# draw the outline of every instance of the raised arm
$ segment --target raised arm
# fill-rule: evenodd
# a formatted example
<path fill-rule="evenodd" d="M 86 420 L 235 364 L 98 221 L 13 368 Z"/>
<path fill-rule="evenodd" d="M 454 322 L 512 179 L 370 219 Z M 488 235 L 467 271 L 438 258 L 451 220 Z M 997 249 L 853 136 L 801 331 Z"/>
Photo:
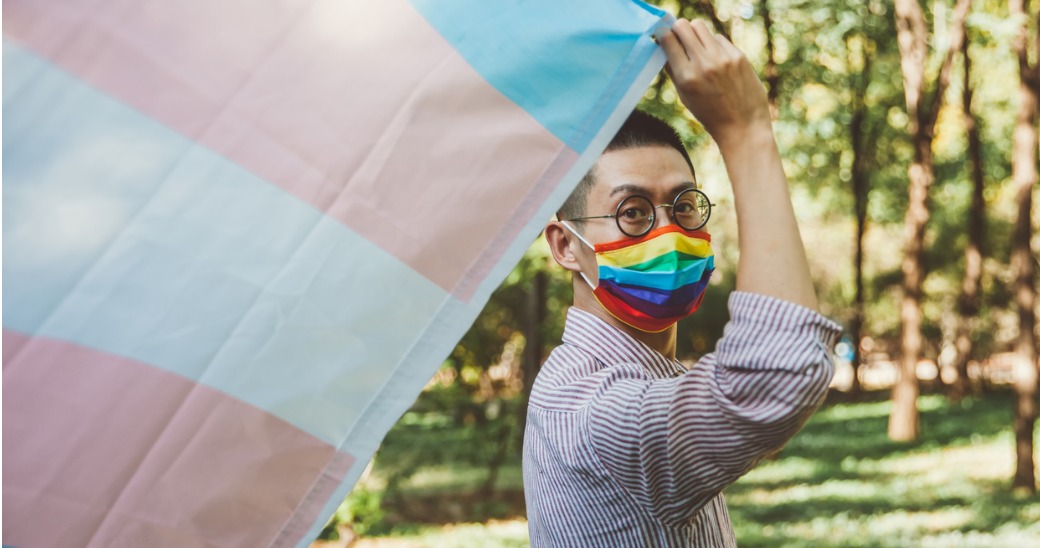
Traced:
<path fill-rule="evenodd" d="M 840 328 L 813 310 L 817 303 L 772 128 L 765 91 L 744 55 L 724 38 L 713 36 L 702 23 L 679 20 L 661 43 L 668 56 L 668 69 L 685 106 L 698 118 L 718 144 L 732 183 L 738 216 L 740 256 L 736 291 L 730 297 L 731 319 L 715 351 L 682 376 L 669 379 L 651 378 L 640 364 L 612 368 L 591 405 L 589 426 L 598 459 L 635 499 L 662 521 L 675 525 L 686 523 L 699 509 L 769 453 L 781 447 L 802 426 L 825 395 L 833 373 L 829 350 Z"/>
<path fill-rule="evenodd" d="M 680 19 L 660 41 L 668 60 L 667 69 L 683 103 L 702 124 L 716 142 L 723 157 L 733 188 L 738 223 L 740 256 L 736 286 L 737 290 L 767 295 L 816 309 L 817 302 L 778 150 L 772 130 L 767 98 L 764 88 L 744 54 L 723 37 L 712 34 L 703 22 Z"/>

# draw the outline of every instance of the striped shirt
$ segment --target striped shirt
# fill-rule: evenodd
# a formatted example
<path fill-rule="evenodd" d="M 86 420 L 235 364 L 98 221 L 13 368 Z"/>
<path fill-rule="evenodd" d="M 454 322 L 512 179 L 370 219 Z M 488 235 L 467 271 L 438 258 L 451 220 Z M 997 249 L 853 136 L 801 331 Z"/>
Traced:
<path fill-rule="evenodd" d="M 568 312 L 562 344 L 554 350 L 539 373 L 531 395 L 523 455 L 523 469 L 531 546 L 691 546 L 702 547 L 737 546 L 721 491 L 792 437 L 821 402 L 834 372 L 829 352 L 839 332 L 838 326 L 811 309 L 762 295 L 734 292 L 729 299 L 731 318 L 714 353 L 705 356 L 689 370 L 587 312 L 572 307 Z"/>

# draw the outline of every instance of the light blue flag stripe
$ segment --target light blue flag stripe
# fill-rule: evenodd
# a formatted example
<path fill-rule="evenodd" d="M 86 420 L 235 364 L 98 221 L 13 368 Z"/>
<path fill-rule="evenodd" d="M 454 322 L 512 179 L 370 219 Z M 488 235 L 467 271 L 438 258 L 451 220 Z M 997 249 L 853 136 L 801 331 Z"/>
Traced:
<path fill-rule="evenodd" d="M 520 106 L 572 149 L 580 153 L 586 150 L 608 118 L 621 104 L 630 83 L 636 79 L 658 49 L 645 30 L 665 28 L 673 20 L 667 12 L 637 0 L 626 2 L 606 2 L 599 0 L 540 1 L 544 9 L 533 8 L 530 0 L 475 1 L 469 0 L 409 0 L 423 15 L 489 83 Z M 625 59 L 619 65 L 604 61 L 616 58 Z"/>
<path fill-rule="evenodd" d="M 148 363 L 221 390 L 280 417 L 336 447 L 341 445 L 354 423 L 446 299 L 445 292 L 368 241 L 285 192 L 5 41 L 4 46 L 4 105 L 17 98 L 19 108 L 5 109 L 3 133 L 19 137 L 5 140 L 3 222 L 4 326 L 25 333 L 70 341 Z M 18 92 L 27 77 L 34 79 L 32 96 Z M 407 287 L 407 292 L 385 289 Z"/>

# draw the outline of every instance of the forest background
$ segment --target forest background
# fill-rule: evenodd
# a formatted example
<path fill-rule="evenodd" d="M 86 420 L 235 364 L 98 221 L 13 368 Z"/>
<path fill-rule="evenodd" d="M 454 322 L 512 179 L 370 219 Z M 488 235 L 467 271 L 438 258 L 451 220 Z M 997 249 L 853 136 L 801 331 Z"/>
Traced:
<path fill-rule="evenodd" d="M 1033 217 L 1038 162 L 1037 107 L 1040 90 L 1038 8 L 1027 0 L 744 0 L 656 2 L 678 16 L 704 19 L 748 54 L 769 92 L 777 137 L 823 313 L 846 328 L 836 351 L 839 368 L 826 409 L 806 429 L 837 448 L 856 449 L 866 429 L 883 439 L 861 449 L 881 458 L 929 449 L 938 466 L 949 445 L 987 447 L 983 460 L 1004 459 L 1008 473 L 990 486 L 993 504 L 1011 505 L 1013 510 L 987 527 L 1032 520 L 1012 533 L 1039 536 L 1040 504 L 1036 504 L 1037 298 L 1037 222 Z M 523 518 L 519 460 L 527 395 L 541 362 L 560 339 L 571 292 L 571 278 L 554 264 L 542 239 L 538 239 L 503 284 L 408 413 L 389 434 L 371 467 L 322 535 L 344 546 L 366 536 L 410 534 L 428 524 Z M 691 365 L 713 349 L 728 316 L 726 301 L 734 286 L 738 251 L 732 192 L 719 153 L 695 119 L 689 117 L 663 73 L 646 92 L 641 107 L 677 125 L 692 154 L 699 184 L 716 204 L 709 225 L 718 267 L 699 312 L 679 324 L 678 357 Z M 789 461 L 807 441 L 799 436 L 781 456 L 776 473 L 784 476 Z M 961 434 L 943 433 L 939 416 L 958 419 Z M 762 529 L 740 530 L 742 546 L 765 534 Z M 526 532 L 518 525 L 510 538 L 522 545 Z M 450 545 L 467 545 L 466 534 L 456 532 Z M 852 508 L 845 517 L 872 513 L 870 508 Z M 494 544 L 477 534 L 474 546 Z"/>

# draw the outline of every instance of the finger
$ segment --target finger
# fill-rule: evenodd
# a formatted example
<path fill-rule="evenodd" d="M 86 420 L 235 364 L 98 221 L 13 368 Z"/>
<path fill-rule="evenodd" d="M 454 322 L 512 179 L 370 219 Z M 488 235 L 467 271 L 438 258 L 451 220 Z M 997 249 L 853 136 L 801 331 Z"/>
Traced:
<path fill-rule="evenodd" d="M 669 64 L 679 62 L 688 61 L 689 58 L 682 44 L 679 39 L 673 31 L 669 31 L 657 41 L 665 53 Z"/>
<path fill-rule="evenodd" d="M 686 52 L 687 57 L 693 60 L 693 52 L 701 48 L 700 40 L 696 35 L 691 25 L 690 21 L 683 19 L 679 19 L 672 25 L 672 34 L 674 34 Z"/>
<path fill-rule="evenodd" d="M 690 23 L 690 26 L 697 38 L 703 48 L 708 51 L 717 51 L 718 47 L 718 43 L 714 40 L 715 36 L 703 21 L 698 19 Z"/>
<path fill-rule="evenodd" d="M 692 63 L 699 68 L 706 68 L 714 65 L 723 53 L 713 34 L 702 20 L 687 21 L 685 25 L 673 27 L 680 38 Z"/>
<path fill-rule="evenodd" d="M 674 81 L 675 79 L 675 75 L 672 71 L 672 62 L 670 59 L 669 61 L 665 63 L 665 74 L 667 74 L 670 79 Z"/>

